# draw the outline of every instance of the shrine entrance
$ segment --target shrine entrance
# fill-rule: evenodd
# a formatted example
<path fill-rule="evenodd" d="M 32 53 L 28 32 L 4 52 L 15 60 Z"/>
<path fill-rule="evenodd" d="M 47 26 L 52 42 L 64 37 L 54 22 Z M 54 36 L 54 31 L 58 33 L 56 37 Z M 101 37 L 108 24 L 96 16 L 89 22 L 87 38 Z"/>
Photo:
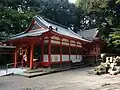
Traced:
<path fill-rule="evenodd" d="M 41 44 L 39 43 L 35 43 L 37 44 L 30 45 L 26 45 L 19 47 L 16 51 L 16 53 L 15 58 L 16 56 L 15 61 L 15 67 L 25 67 L 36 68 L 40 67 L 40 64 L 42 64 L 42 51 Z"/>
<path fill-rule="evenodd" d="M 15 53 L 16 53 L 15 58 L 16 56 L 16 67 L 29 67 L 30 65 L 30 46 L 25 45 L 27 46 L 22 46 L 18 48 L 17 49 Z"/>

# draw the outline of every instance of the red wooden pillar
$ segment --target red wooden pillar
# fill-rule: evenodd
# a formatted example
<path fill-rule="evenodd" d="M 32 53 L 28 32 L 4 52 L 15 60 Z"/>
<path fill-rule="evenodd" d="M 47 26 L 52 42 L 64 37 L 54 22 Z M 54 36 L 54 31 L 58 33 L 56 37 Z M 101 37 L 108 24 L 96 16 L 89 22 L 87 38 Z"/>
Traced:
<path fill-rule="evenodd" d="M 42 62 L 44 62 L 44 37 L 42 37 Z"/>
<path fill-rule="evenodd" d="M 49 67 L 51 64 L 51 37 L 49 37 L 48 46 L 48 55 Z"/>
<path fill-rule="evenodd" d="M 15 50 L 14 62 L 14 66 L 16 69 L 17 65 L 17 50 Z"/>
<path fill-rule="evenodd" d="M 69 62 L 70 60 L 71 51 L 70 46 L 70 39 L 69 41 Z"/>
<path fill-rule="evenodd" d="M 77 40 L 75 44 L 76 54 L 76 60 L 77 58 Z"/>
<path fill-rule="evenodd" d="M 33 67 L 33 56 L 34 44 L 32 44 L 30 50 L 30 69 L 34 68 Z"/>
<path fill-rule="evenodd" d="M 23 68 L 24 59 L 23 58 L 23 54 L 22 56 L 21 65 Z"/>
<path fill-rule="evenodd" d="M 62 65 L 62 38 L 60 38 L 60 62 Z"/>
<path fill-rule="evenodd" d="M 85 52 L 84 54 L 85 50 L 83 46 L 82 48 L 82 43 L 80 49 L 81 47 L 81 55 L 84 56 Z"/>

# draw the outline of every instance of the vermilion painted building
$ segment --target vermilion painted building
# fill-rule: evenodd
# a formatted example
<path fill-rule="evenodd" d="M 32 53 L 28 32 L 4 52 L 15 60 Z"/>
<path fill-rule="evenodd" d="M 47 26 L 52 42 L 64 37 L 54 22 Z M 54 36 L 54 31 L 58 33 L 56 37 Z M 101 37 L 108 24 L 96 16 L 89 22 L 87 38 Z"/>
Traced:
<path fill-rule="evenodd" d="M 100 55 L 100 50 L 102 41 L 100 40 L 99 36 L 99 32 L 98 28 L 93 28 L 95 29 L 91 29 L 77 32 L 77 34 L 78 34 L 84 38 L 85 39 L 91 41 L 91 43 L 88 43 L 84 45 L 84 48 L 88 51 L 83 55 L 85 56 L 85 60 L 86 60 L 90 63 L 96 63 Z"/>
<path fill-rule="evenodd" d="M 86 57 L 91 56 L 95 57 L 99 55 L 100 53 L 100 42 L 94 35 L 94 39 L 88 39 L 84 37 L 86 35 L 82 34 L 85 32 L 81 32 L 78 34 L 76 33 L 64 26 L 58 24 L 49 20 L 43 18 L 39 16 L 35 16 L 27 30 L 19 34 L 15 35 L 6 42 L 7 44 L 16 46 L 15 54 L 14 65 L 16 67 L 20 64 L 18 63 L 22 63 L 23 66 L 27 66 L 26 65 L 32 69 L 37 61 L 37 67 L 51 67 L 51 66 L 56 64 L 60 65 L 64 65 L 72 63 L 79 63 L 84 61 L 84 58 L 88 58 Z"/>

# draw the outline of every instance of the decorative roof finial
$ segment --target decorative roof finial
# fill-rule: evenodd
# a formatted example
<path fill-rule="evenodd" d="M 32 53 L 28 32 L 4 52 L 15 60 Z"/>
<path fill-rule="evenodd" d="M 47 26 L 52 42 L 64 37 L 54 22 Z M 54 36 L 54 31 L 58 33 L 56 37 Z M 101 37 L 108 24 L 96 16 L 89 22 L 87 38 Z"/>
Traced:
<path fill-rule="evenodd" d="M 52 26 L 49 26 L 49 30 L 52 30 L 53 29 Z"/>

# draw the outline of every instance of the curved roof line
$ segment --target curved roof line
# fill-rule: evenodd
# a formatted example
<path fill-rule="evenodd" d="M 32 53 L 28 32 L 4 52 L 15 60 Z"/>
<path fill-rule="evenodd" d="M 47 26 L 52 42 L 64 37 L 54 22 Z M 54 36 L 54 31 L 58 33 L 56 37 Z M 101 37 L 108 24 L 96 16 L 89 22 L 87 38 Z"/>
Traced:
<path fill-rule="evenodd" d="M 84 41 L 90 42 L 90 40 L 86 40 L 86 39 L 82 38 L 82 36 L 79 35 L 71 30 L 71 29 L 68 29 L 69 28 L 63 25 L 57 23 L 56 22 L 52 21 L 51 20 L 47 19 L 47 21 L 46 21 L 46 19 L 43 18 L 41 16 L 34 16 L 39 19 L 40 22 L 41 21 L 43 24 L 46 25 L 46 27 L 52 26 L 55 30 L 57 27 L 58 29 L 61 28 L 61 30 L 58 30 L 57 32 L 64 35 L 63 35 L 75 37 L 73 37 L 78 39 L 84 40 Z M 47 22 L 47 21 L 49 21 Z M 62 32 L 63 31 L 63 32 Z M 65 34 L 66 33 L 66 34 Z"/>
<path fill-rule="evenodd" d="M 35 36 L 40 35 L 44 33 L 44 31 L 38 30 L 39 31 L 36 30 L 32 32 L 28 32 L 30 31 L 28 29 L 30 29 L 32 26 L 35 20 L 36 22 L 39 26 L 41 26 L 49 28 L 49 26 L 52 26 L 54 30 L 55 30 L 57 31 L 55 32 L 66 36 L 68 36 L 78 39 L 88 42 L 92 42 L 91 41 L 83 38 L 81 37 L 83 36 L 79 35 L 71 30 L 72 29 L 67 29 L 69 28 L 65 26 L 57 23 L 48 19 L 47 20 L 43 18 L 42 17 L 37 15 L 36 17 L 35 15 L 32 21 L 27 30 L 24 31 L 24 32 L 14 35 L 11 39 L 21 38 L 24 37 L 29 36 L 33 36 L 34 35 Z M 49 31 L 49 29 L 45 29 L 45 33 L 47 31 Z M 56 30 L 56 29 L 57 27 L 59 29 Z"/>

